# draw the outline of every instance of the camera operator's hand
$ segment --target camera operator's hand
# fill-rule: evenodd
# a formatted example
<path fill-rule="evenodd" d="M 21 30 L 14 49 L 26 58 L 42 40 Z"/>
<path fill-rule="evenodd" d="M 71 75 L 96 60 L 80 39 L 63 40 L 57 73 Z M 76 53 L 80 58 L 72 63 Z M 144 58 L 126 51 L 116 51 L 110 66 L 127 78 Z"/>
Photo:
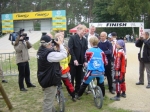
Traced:
<path fill-rule="evenodd" d="M 22 35 L 19 39 L 19 40 L 23 40 L 24 38 Z"/>
<path fill-rule="evenodd" d="M 60 38 L 61 37 L 56 38 L 59 40 L 55 41 L 57 40 L 53 40 L 59 45 L 63 44 L 62 43 L 62 42 Z"/>
<path fill-rule="evenodd" d="M 60 47 L 57 43 L 57 45 L 53 46 L 53 49 L 56 51 L 60 51 Z"/>

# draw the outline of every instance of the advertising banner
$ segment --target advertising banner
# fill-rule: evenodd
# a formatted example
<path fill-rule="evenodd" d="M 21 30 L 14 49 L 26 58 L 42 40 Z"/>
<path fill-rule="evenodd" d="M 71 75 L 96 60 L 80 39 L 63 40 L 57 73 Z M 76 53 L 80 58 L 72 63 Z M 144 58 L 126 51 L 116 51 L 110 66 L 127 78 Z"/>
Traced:
<path fill-rule="evenodd" d="M 2 17 L 2 33 L 6 33 L 13 32 L 14 31 L 13 26 L 13 15 L 11 14 L 2 14 L 1 19 Z"/>
<path fill-rule="evenodd" d="M 6 14 L 2 14 L 1 18 L 2 20 L 2 32 L 4 33 L 13 32 L 14 30 L 14 21 L 23 20 L 39 19 L 43 19 L 52 18 L 52 30 L 64 30 L 68 29 L 66 27 L 66 11 L 64 10 L 55 10 L 51 11 L 47 11 L 33 12 L 26 12 L 20 13 Z"/>
<path fill-rule="evenodd" d="M 13 16 L 13 20 L 22 20 L 35 19 L 41 19 L 48 18 L 52 18 L 52 11 L 43 11 L 39 12 L 34 12 L 20 13 L 14 13 Z"/>
<path fill-rule="evenodd" d="M 66 11 L 64 10 L 55 10 L 53 11 L 52 12 L 52 20 L 53 30 L 66 30 L 67 29 L 66 26 Z"/>

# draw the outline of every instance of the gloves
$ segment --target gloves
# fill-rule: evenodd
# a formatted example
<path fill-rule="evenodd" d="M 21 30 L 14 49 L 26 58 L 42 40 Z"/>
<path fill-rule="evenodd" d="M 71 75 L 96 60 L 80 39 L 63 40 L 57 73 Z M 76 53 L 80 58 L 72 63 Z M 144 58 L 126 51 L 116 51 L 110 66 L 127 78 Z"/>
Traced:
<path fill-rule="evenodd" d="M 115 76 L 116 83 L 118 83 L 119 81 L 120 84 L 124 82 L 125 81 L 124 74 L 122 73 L 120 73 L 120 76 Z"/>

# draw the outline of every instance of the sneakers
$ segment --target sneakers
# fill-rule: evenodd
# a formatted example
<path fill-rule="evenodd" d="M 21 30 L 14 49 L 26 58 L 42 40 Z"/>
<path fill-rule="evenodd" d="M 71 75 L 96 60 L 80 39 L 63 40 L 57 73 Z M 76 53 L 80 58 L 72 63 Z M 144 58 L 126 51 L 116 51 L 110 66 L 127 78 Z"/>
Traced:
<path fill-rule="evenodd" d="M 147 85 L 146 88 L 149 89 L 150 89 L 150 85 Z"/>
<path fill-rule="evenodd" d="M 123 94 L 122 92 L 121 97 L 126 98 L 126 94 L 124 92 Z"/>
<path fill-rule="evenodd" d="M 110 98 L 110 100 L 119 101 L 120 101 L 120 97 L 114 96 L 116 97 Z"/>
<path fill-rule="evenodd" d="M 112 94 L 114 94 L 116 93 L 112 90 L 108 91 Z"/>
<path fill-rule="evenodd" d="M 8 83 L 8 81 L 6 80 L 2 80 L 2 83 Z"/>
<path fill-rule="evenodd" d="M 31 84 L 32 85 L 28 85 L 27 88 L 33 87 L 37 87 L 35 85 Z"/>
<path fill-rule="evenodd" d="M 72 101 L 75 102 L 76 102 L 76 98 L 72 98 Z"/>
<path fill-rule="evenodd" d="M 23 88 L 21 88 L 20 91 L 25 91 L 23 92 L 29 91 L 27 89 Z"/>
<path fill-rule="evenodd" d="M 75 98 L 79 100 L 81 99 L 80 96 L 76 95 Z"/>
<path fill-rule="evenodd" d="M 137 85 L 144 85 L 144 83 L 139 82 L 137 83 L 135 84 Z"/>

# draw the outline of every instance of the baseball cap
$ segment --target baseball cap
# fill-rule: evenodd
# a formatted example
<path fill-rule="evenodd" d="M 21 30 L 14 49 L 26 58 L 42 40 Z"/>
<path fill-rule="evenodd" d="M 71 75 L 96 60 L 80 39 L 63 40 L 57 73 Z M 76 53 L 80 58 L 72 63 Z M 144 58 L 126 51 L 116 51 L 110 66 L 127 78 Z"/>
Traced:
<path fill-rule="evenodd" d="M 118 40 L 117 43 L 118 44 L 122 47 L 126 46 L 125 45 L 124 41 L 122 40 Z"/>
<path fill-rule="evenodd" d="M 117 33 L 116 32 L 112 32 L 111 35 L 113 36 L 117 36 Z"/>
<path fill-rule="evenodd" d="M 47 35 L 45 35 L 41 37 L 40 41 L 41 43 L 45 43 L 46 42 L 47 43 L 51 41 L 51 37 Z"/>

